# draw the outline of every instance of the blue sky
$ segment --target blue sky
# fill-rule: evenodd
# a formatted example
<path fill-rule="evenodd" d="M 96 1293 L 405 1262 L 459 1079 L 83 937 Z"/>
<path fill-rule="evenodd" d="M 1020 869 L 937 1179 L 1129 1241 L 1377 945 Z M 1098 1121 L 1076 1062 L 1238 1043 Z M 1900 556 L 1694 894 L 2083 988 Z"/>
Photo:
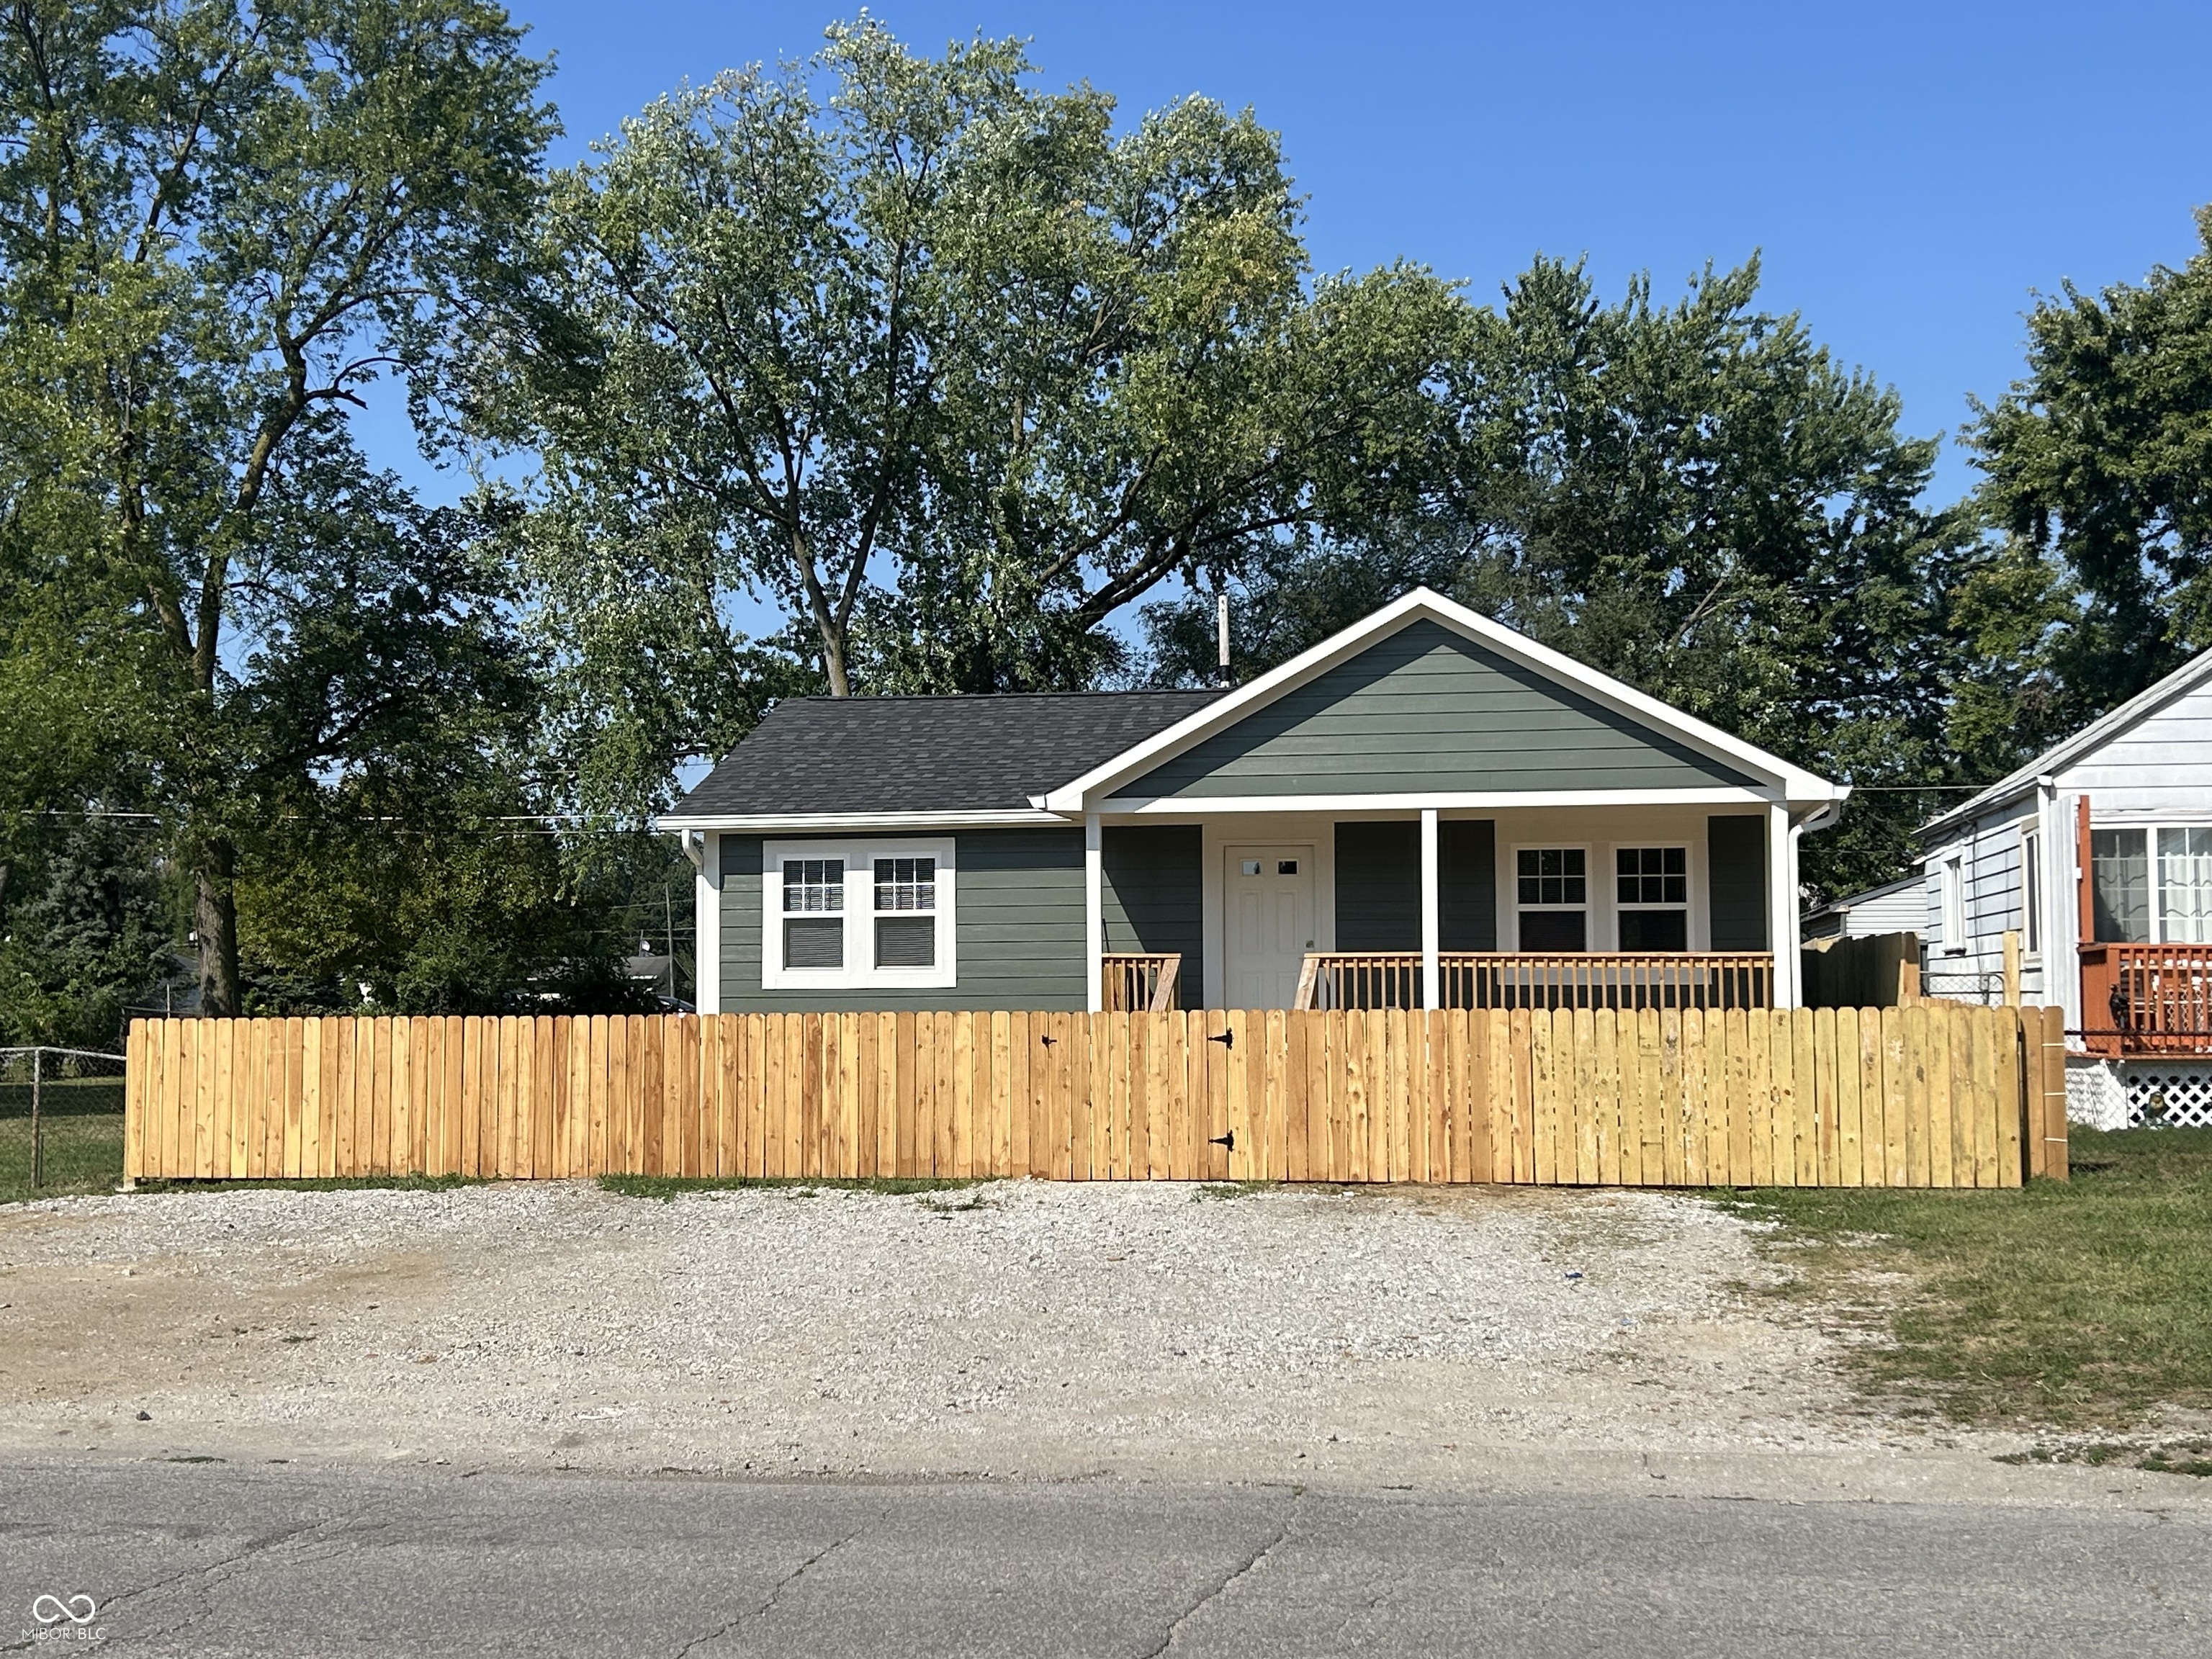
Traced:
<path fill-rule="evenodd" d="M 1364 268 L 1405 256 L 1492 295 L 1536 252 L 1585 256 L 1607 298 L 1645 269 L 1667 296 L 1709 259 L 1726 265 L 1763 251 L 1767 305 L 1803 313 L 1815 337 L 1902 392 L 1909 431 L 1950 434 L 1968 416 L 1967 394 L 1996 395 L 2019 371 L 2022 313 L 2032 290 L 2138 279 L 2155 263 L 2180 264 L 2197 246 L 2190 210 L 2212 197 L 2212 5 L 1888 4 L 1729 6 L 1127 3 L 1103 6 L 888 0 L 871 9 L 909 43 L 931 49 L 974 31 L 1028 36 L 1046 83 L 1085 80 L 1119 96 L 1126 117 L 1195 91 L 1255 112 L 1279 131 L 1309 204 L 1308 239 L 1320 266 Z M 812 52 L 825 22 L 850 10 L 817 3 L 627 3 L 520 0 L 535 50 L 556 52 L 565 161 L 661 91 L 748 61 Z M 383 398 L 365 434 L 386 460 L 406 465 L 404 435 Z M 1947 500 L 1971 485 L 1972 473 L 1948 444 L 1936 492 Z"/>

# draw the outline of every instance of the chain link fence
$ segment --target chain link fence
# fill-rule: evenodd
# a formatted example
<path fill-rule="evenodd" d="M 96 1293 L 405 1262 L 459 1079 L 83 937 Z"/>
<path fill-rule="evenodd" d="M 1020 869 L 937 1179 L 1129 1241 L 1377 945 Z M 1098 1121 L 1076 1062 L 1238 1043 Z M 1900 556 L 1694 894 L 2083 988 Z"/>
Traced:
<path fill-rule="evenodd" d="M 125 1060 L 119 1054 L 47 1047 L 0 1049 L 0 1201 L 56 1193 L 106 1188 L 122 1178 Z"/>

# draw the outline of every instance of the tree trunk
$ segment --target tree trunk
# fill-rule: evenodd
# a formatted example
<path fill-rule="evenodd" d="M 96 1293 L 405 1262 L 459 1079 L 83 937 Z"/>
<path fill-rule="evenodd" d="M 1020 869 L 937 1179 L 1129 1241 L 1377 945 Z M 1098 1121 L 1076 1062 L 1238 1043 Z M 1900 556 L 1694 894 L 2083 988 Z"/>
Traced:
<path fill-rule="evenodd" d="M 236 853 L 227 838 L 219 836 L 208 845 L 196 877 L 195 925 L 199 954 L 198 987 L 201 1014 L 207 1017 L 234 1018 L 239 1013 L 241 1004 L 234 882 Z"/>

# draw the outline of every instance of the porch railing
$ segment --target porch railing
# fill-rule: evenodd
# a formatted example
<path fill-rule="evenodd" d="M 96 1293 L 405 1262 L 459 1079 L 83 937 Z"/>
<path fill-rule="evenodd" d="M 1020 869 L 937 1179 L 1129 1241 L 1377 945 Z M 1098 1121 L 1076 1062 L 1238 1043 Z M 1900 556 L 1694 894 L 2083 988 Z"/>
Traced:
<path fill-rule="evenodd" d="M 2083 997 L 2083 1042 L 2091 1053 L 2109 1055 L 2212 1053 L 2212 945 L 2101 943 L 2080 947 Z"/>
<path fill-rule="evenodd" d="M 1107 1012 L 1167 1012 L 1177 1007 L 1176 991 L 1182 957 L 1180 953 L 1121 953 L 1103 955 L 1103 1004 Z"/>
<path fill-rule="evenodd" d="M 1443 1006 L 1454 1008 L 1725 1009 L 1771 1006 L 1773 958 L 1764 952 L 1637 953 L 1445 953 L 1439 959 Z M 1296 1008 L 1409 1008 L 1421 1005 L 1421 958 L 1419 953 L 1308 953 L 1294 1003 Z"/>

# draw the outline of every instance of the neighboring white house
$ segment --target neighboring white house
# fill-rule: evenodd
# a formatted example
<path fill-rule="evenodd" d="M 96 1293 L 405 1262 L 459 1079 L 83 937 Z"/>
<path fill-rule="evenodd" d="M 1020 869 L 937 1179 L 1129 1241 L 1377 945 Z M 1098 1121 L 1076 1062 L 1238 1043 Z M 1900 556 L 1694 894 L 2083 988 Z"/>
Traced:
<path fill-rule="evenodd" d="M 1831 938 L 1863 938 L 1921 930 L 1926 921 L 1926 908 L 1923 878 L 1917 874 L 1838 899 L 1806 914 L 1802 935 L 1808 941 Z"/>
<path fill-rule="evenodd" d="M 2162 1115 L 2172 1121 L 2212 1124 L 2212 651 L 2208 652 L 1925 828 L 1921 931 L 1924 943 L 1923 983 L 1930 994 L 1974 996 L 2002 977 L 2005 933 L 2020 933 L 2022 1000 L 2063 1006 L 2078 1060 L 2069 1078 L 2074 1115 L 2109 1127 Z"/>

